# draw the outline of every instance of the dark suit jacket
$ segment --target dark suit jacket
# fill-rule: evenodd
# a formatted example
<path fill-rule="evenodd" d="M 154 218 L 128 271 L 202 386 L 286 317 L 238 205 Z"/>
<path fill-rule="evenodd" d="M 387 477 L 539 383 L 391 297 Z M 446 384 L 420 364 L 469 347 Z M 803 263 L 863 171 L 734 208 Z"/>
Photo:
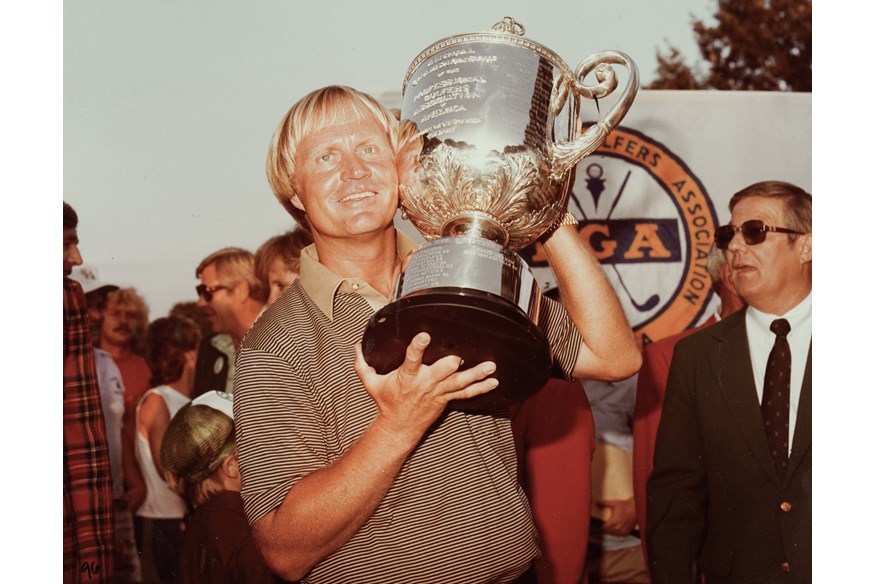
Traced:
<path fill-rule="evenodd" d="M 661 415 L 670 366 L 676 344 L 682 339 L 718 321 L 712 315 L 708 320 L 699 326 L 659 340 L 645 346 L 642 354 L 643 363 L 638 375 L 633 422 L 633 469 L 634 495 L 637 519 L 640 530 L 644 531 L 646 527 L 646 481 L 653 467 L 654 445 Z"/>
<path fill-rule="evenodd" d="M 192 399 L 197 397 L 209 391 L 226 391 L 226 383 L 229 371 L 228 356 L 211 344 L 210 338 L 206 338 L 200 344 L 197 357 L 193 392 Z"/>
<path fill-rule="evenodd" d="M 752 582 L 757 584 L 811 582 L 811 512 L 812 478 L 811 441 L 811 344 L 805 371 L 790 459 L 784 481 L 776 473 L 766 441 L 750 360 L 745 327 L 745 311 L 741 311 L 681 341 L 676 346 L 655 447 L 654 468 L 647 484 L 648 500 L 646 538 L 650 568 L 654 584 L 679 584 L 696 581 L 695 570 L 704 571 L 708 584 Z"/>

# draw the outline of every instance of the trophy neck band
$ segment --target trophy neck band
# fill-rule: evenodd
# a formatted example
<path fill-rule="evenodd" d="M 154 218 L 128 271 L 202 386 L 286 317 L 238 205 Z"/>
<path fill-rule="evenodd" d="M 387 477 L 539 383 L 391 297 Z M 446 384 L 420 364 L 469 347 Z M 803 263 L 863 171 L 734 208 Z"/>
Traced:
<path fill-rule="evenodd" d="M 509 239 L 509 235 L 506 229 L 497 220 L 487 213 L 475 211 L 469 211 L 455 217 L 443 225 L 441 232 L 441 237 L 458 236 L 479 237 L 496 243 L 502 246 L 507 246 Z"/>
<path fill-rule="evenodd" d="M 510 303 L 537 324 L 540 299 L 540 290 L 526 262 L 517 254 L 493 242 L 480 238 L 458 237 L 446 237 L 428 242 L 411 254 L 408 264 L 398 281 L 394 300 L 432 292 L 439 288 L 443 290 L 456 290 L 463 295 L 473 293 L 489 293 Z"/>

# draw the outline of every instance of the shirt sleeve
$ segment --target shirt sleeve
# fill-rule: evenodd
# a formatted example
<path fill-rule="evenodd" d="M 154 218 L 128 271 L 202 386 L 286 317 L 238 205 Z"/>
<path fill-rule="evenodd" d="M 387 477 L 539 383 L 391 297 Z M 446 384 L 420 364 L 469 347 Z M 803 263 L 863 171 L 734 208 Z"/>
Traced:
<path fill-rule="evenodd" d="M 64 293 L 63 431 L 64 463 L 64 562 L 65 576 L 76 582 L 107 582 L 112 572 L 112 500 L 110 467 L 105 426 L 98 387 L 93 351 L 89 334 L 84 295 L 78 284 L 65 278 Z"/>
<path fill-rule="evenodd" d="M 290 361 L 268 350 L 245 347 L 239 355 L 234 383 L 234 400 L 233 405 L 238 453 L 242 476 L 241 494 L 246 514 L 251 525 L 281 504 L 287 494 L 299 479 L 330 463 L 331 457 L 321 425 L 322 416 L 311 394 L 309 384 Z"/>
<path fill-rule="evenodd" d="M 686 339 L 677 345 L 669 376 L 654 452 L 654 466 L 646 486 L 646 544 L 652 579 L 655 584 L 693 583 L 693 569 L 703 541 L 706 527 L 707 473 L 696 396 L 696 378 L 692 364 L 703 357 L 692 350 L 696 347 Z"/>
<path fill-rule="evenodd" d="M 567 312 L 561 303 L 542 295 L 539 318 L 539 327 L 546 336 L 548 340 L 555 369 L 560 371 L 566 380 L 575 380 L 572 375 L 583 340 Z"/>

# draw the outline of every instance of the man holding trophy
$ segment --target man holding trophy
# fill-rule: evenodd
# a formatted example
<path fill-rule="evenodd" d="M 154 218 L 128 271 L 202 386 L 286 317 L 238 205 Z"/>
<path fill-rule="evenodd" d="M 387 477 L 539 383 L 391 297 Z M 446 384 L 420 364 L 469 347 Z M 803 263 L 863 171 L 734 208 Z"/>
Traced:
<path fill-rule="evenodd" d="M 564 217 L 565 197 L 549 205 L 537 198 L 535 215 L 518 202 L 519 214 L 537 216 L 521 240 L 540 238 L 561 290 L 563 305 L 542 297 L 513 262 L 513 252 L 491 248 L 510 245 L 512 228 L 485 212 L 463 209 L 451 223 L 450 232 L 423 235 L 460 241 L 495 236 L 501 243 L 475 241 L 457 255 L 498 262 L 500 283 L 443 282 L 462 262 L 452 250 L 438 253 L 449 260 L 440 265 L 429 259 L 437 285 L 425 286 L 424 268 L 414 266 L 414 244 L 393 227 L 401 190 L 410 196 L 402 205 L 408 213 L 444 206 L 430 189 L 431 203 L 415 206 L 413 199 L 436 181 L 429 153 L 457 146 L 463 133 L 450 132 L 446 139 L 415 115 L 402 116 L 418 130 L 401 139 L 397 120 L 369 96 L 349 88 L 333 86 L 311 92 L 292 107 L 276 130 L 268 155 L 268 178 L 278 199 L 296 219 L 309 225 L 315 243 L 302 252 L 300 277 L 256 323 L 242 343 L 235 383 L 235 415 L 245 510 L 267 564 L 284 579 L 314 582 L 516 582 L 531 578 L 539 542 L 526 498 L 517 481 L 514 445 L 505 401 L 516 399 L 514 391 L 502 401 L 472 402 L 545 368 L 541 362 L 515 374 L 505 352 L 485 346 L 471 354 L 442 322 L 450 320 L 461 329 L 481 329 L 487 339 L 493 322 L 510 322 L 509 333 L 498 333 L 497 344 L 528 333 L 544 339 L 549 368 L 568 378 L 622 379 L 637 370 L 642 359 L 616 296 L 596 259 L 585 248 L 574 225 Z M 566 71 L 551 71 L 543 56 L 536 56 L 535 77 L 547 80 L 547 118 L 538 123 L 556 128 L 561 109 L 578 110 Z M 521 191 L 561 191 L 568 178 L 543 164 L 547 176 Z M 492 48 L 465 44 L 440 57 L 449 63 L 462 55 L 481 57 Z M 405 296 L 398 283 L 403 270 L 420 270 L 416 289 Z M 384 353 L 398 351 L 387 339 L 398 337 L 404 350 L 383 360 L 399 365 L 379 372 L 372 366 Z M 527 142 L 555 132 L 533 127 L 530 119 Z M 499 31 L 485 45 L 501 44 L 515 33 Z M 481 79 L 481 90 L 495 82 L 461 72 L 453 79 Z M 497 59 L 471 59 L 467 63 L 495 65 Z M 389 322 L 395 330 L 367 336 Z M 550 218 L 539 211 L 547 207 L 561 209 Z M 452 199 L 460 190 L 454 187 L 441 195 Z M 419 110 L 426 117 L 437 101 Z M 564 124 L 576 129 L 575 113 Z M 521 363 L 529 349 L 517 349 Z M 508 293 L 507 278 L 517 286 Z M 468 316 L 484 313 L 482 322 Z"/>

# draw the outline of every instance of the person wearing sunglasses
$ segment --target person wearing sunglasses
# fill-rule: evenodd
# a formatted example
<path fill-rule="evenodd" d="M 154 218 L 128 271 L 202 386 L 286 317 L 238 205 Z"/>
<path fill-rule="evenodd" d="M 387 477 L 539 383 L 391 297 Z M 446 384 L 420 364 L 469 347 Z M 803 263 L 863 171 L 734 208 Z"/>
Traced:
<path fill-rule="evenodd" d="M 766 180 L 742 189 L 730 198 L 731 223 L 716 230 L 715 245 L 723 250 L 730 269 L 730 282 L 749 307 L 679 341 L 674 352 L 654 453 L 654 468 L 648 480 L 646 534 L 648 556 L 653 584 L 698 583 L 697 573 L 704 574 L 707 582 L 811 583 L 812 522 L 811 383 L 812 196 L 803 189 L 787 182 Z"/>
<path fill-rule="evenodd" d="M 197 305 L 209 320 L 213 333 L 208 342 L 201 343 L 196 368 L 194 397 L 209 391 L 232 392 L 237 349 L 242 339 L 267 306 L 268 290 L 255 273 L 255 256 L 249 251 L 234 247 L 227 247 L 210 254 L 200 262 L 195 272 L 200 281 L 195 289 L 198 295 Z"/>

